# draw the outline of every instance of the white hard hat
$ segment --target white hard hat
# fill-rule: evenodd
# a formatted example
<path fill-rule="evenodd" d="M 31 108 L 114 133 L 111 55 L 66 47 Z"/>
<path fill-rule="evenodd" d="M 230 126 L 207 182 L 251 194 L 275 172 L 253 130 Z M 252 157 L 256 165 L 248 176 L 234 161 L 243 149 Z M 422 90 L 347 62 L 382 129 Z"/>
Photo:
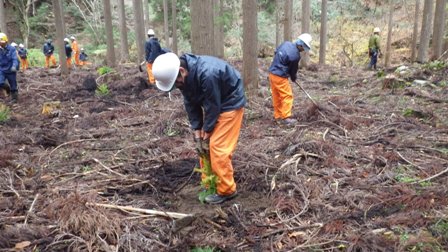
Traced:
<path fill-rule="evenodd" d="M 64 38 L 65 43 L 66 42 L 70 42 L 68 38 Z"/>
<path fill-rule="evenodd" d="M 70 37 L 71 40 L 75 40 L 75 37 L 73 36 Z"/>
<path fill-rule="evenodd" d="M 84 48 L 81 48 L 81 51 L 84 51 Z"/>
<path fill-rule="evenodd" d="M 19 44 L 20 49 L 21 48 L 24 48 L 24 45 L 23 44 Z"/>
<path fill-rule="evenodd" d="M 311 45 L 312 37 L 311 35 L 307 33 L 304 33 L 298 36 L 300 37 L 297 38 L 296 45 L 297 43 L 297 42 L 301 41 L 309 48 L 305 48 L 307 52 L 308 51 L 311 49 Z"/>
<path fill-rule="evenodd" d="M 14 41 L 13 43 L 12 41 L 11 46 L 16 47 L 17 47 L 17 45 Z"/>
<path fill-rule="evenodd" d="M 152 29 L 148 29 L 147 34 L 148 35 L 155 35 L 154 30 Z"/>
<path fill-rule="evenodd" d="M 380 32 L 380 28 L 379 27 L 375 27 L 374 29 L 374 33 L 379 33 Z"/>
<path fill-rule="evenodd" d="M 156 86 L 162 91 L 170 91 L 172 88 L 179 73 L 180 61 L 177 55 L 173 53 L 169 52 L 161 55 L 156 58 L 153 64 L 152 69 L 153 74 L 156 81 Z"/>

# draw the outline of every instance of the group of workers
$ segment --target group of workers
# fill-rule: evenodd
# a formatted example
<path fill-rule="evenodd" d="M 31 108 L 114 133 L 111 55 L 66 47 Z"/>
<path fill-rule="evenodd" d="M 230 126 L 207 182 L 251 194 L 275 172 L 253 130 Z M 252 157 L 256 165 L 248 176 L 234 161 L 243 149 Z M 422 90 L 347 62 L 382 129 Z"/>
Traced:
<path fill-rule="evenodd" d="M 70 38 L 64 38 L 64 43 L 66 58 L 66 63 L 69 70 L 72 66 L 72 58 L 74 58 L 74 62 L 75 66 L 81 67 L 89 64 L 87 60 L 88 60 L 88 56 L 85 52 L 84 48 L 79 49 L 78 43 L 75 37 L 71 36 Z M 56 60 L 54 56 L 54 47 L 50 38 L 44 44 L 43 49 L 43 53 L 45 56 L 45 67 L 48 68 L 57 66 Z"/>
<path fill-rule="evenodd" d="M 237 190 L 232 162 L 232 156 L 236 148 L 243 120 L 244 109 L 246 102 L 243 80 L 239 72 L 227 62 L 216 57 L 186 53 L 180 56 L 162 49 L 152 29 L 147 32 L 148 39 L 145 44 L 145 57 L 149 83 L 154 85 L 163 92 L 171 92 L 175 87 L 179 89 L 183 96 L 184 105 L 193 133 L 196 151 L 202 159 L 204 154 L 210 158 L 210 162 L 213 173 L 217 176 L 216 193 L 206 196 L 205 202 L 211 204 L 220 204 L 237 196 Z M 298 122 L 292 117 L 293 93 L 288 79 L 295 82 L 297 78 L 298 65 L 301 59 L 301 52 L 310 52 L 312 37 L 309 33 L 303 33 L 294 42 L 286 41 L 277 47 L 271 64 L 269 68 L 269 78 L 272 96 L 273 112 L 274 120 L 284 125 L 293 126 Z M 0 88 L 6 79 L 10 82 L 12 99 L 17 100 L 17 93 L 16 72 L 19 66 L 15 49 L 9 44 L 5 34 L 0 33 Z M 374 36 L 369 43 L 369 55 L 371 59 L 369 66 L 376 68 L 376 58 L 379 52 L 379 29 L 375 28 Z M 68 40 L 65 40 L 66 48 L 67 64 L 71 63 L 72 52 L 74 51 L 75 64 L 79 64 L 81 55 L 73 48 L 74 36 L 71 47 Z M 44 46 L 43 50 L 46 57 L 46 68 L 51 62 L 56 65 L 53 55 L 54 48 L 49 40 Z"/>

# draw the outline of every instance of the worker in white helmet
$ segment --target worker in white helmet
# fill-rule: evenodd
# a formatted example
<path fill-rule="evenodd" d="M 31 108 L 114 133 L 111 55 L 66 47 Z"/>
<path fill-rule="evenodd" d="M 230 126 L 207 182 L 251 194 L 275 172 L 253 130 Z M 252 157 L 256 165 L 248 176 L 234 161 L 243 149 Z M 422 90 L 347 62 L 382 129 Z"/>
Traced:
<path fill-rule="evenodd" d="M 292 89 L 288 79 L 289 77 L 294 83 L 297 78 L 298 64 L 301 58 L 300 52 L 311 50 L 311 44 L 312 38 L 310 34 L 304 33 L 299 36 L 298 39 L 293 42 L 287 41 L 284 42 L 276 49 L 272 64 L 269 69 L 269 78 L 271 89 L 274 114 L 274 119 L 278 122 L 285 125 L 291 126 L 297 123 L 296 119 L 292 118 L 293 96 Z"/>
<path fill-rule="evenodd" d="M 160 55 L 164 53 L 160 45 L 158 38 L 156 37 L 153 29 L 148 29 L 147 34 L 148 38 L 145 44 L 145 57 L 147 68 L 148 80 L 151 85 L 155 85 L 155 80 L 153 75 L 152 68 L 154 60 Z"/>
<path fill-rule="evenodd" d="M 67 66 L 69 69 L 71 68 L 72 56 L 73 51 L 71 46 L 70 44 L 70 40 L 68 38 L 64 38 L 65 48 L 66 58 L 66 62 Z"/>
<path fill-rule="evenodd" d="M 380 29 L 379 27 L 375 27 L 372 35 L 369 39 L 369 43 L 368 46 L 370 61 L 368 67 L 368 69 L 372 69 L 372 66 L 376 71 L 377 65 L 377 61 L 378 57 L 381 52 L 380 47 L 380 38 L 379 33 L 380 35 Z"/>
<path fill-rule="evenodd" d="M 80 58 L 79 60 L 80 53 L 79 46 L 75 37 L 73 36 L 70 37 L 71 43 L 71 47 L 73 52 L 74 62 L 76 66 L 79 66 L 80 64 Z"/>
<path fill-rule="evenodd" d="M 204 159 L 204 153 L 209 157 L 212 171 L 217 176 L 216 193 L 205 196 L 205 202 L 211 204 L 219 204 L 236 196 L 237 191 L 232 163 L 232 156 L 237 144 L 242 123 L 244 108 L 246 101 L 243 82 L 239 72 L 225 61 L 211 56 L 198 56 L 191 54 L 184 54 L 179 58 L 176 54 L 168 52 L 155 59 L 153 69 L 156 85 L 161 91 L 171 91 L 175 86 L 182 92 L 184 99 L 184 105 L 187 112 L 190 124 L 194 132 L 194 138 L 196 150 L 201 158 L 201 169 Z M 202 180 L 205 184 L 206 178 L 203 174 Z"/>
<path fill-rule="evenodd" d="M 18 55 L 20 60 L 20 64 L 22 69 L 22 71 L 24 71 L 28 68 L 29 64 L 27 58 L 27 54 L 28 54 L 27 50 L 23 44 L 19 44 Z"/>

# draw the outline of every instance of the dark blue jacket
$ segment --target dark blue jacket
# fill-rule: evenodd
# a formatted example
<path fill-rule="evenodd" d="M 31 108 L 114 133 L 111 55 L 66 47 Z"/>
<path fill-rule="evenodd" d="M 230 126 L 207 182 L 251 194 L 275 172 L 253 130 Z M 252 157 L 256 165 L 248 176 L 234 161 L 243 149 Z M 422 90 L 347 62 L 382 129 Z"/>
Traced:
<path fill-rule="evenodd" d="M 9 44 L 7 44 L 5 48 L 0 48 L 0 71 L 4 72 L 5 73 L 10 73 L 10 70 L 13 65 L 18 71 L 19 67 L 19 61 L 17 57 L 17 53 L 15 47 L 14 47 Z"/>
<path fill-rule="evenodd" d="M 145 60 L 149 63 L 153 63 L 156 58 L 160 55 L 164 53 L 161 48 L 158 38 L 154 37 L 152 37 L 146 41 L 145 46 Z"/>
<path fill-rule="evenodd" d="M 51 56 L 53 54 L 54 50 L 54 46 L 50 43 L 48 43 L 48 42 L 44 44 L 43 48 L 43 52 L 45 56 Z"/>
<path fill-rule="evenodd" d="M 88 56 L 85 52 L 81 52 L 79 56 L 79 60 L 83 61 L 87 61 L 88 57 Z"/>
<path fill-rule="evenodd" d="M 25 59 L 27 58 L 27 50 L 24 48 L 19 48 L 18 50 L 18 54 L 20 58 Z"/>
<path fill-rule="evenodd" d="M 298 64 L 301 58 L 300 53 L 296 46 L 293 42 L 286 41 L 279 46 L 276 50 L 274 58 L 272 63 L 269 69 L 269 72 L 275 75 L 287 78 L 290 77 L 293 82 L 297 79 Z"/>
<path fill-rule="evenodd" d="M 197 130 L 203 129 L 206 133 L 213 131 L 218 118 L 221 113 L 238 109 L 244 107 L 246 103 L 243 81 L 239 72 L 226 62 L 217 58 L 209 56 L 198 56 L 190 54 L 184 54 L 179 58 L 186 61 L 188 74 L 185 81 L 185 85 L 182 91 L 184 98 L 184 103 L 192 129 Z"/>
<path fill-rule="evenodd" d="M 66 57 L 69 58 L 72 56 L 72 49 L 70 44 L 69 43 L 65 43 L 65 49 Z"/>

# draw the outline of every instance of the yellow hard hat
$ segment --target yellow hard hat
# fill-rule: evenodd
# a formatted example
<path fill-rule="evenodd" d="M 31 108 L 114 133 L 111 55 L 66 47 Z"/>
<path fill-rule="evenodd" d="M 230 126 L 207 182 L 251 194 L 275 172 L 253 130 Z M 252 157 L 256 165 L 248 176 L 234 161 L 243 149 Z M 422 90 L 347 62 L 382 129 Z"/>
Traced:
<path fill-rule="evenodd" d="M 4 42 L 7 43 L 8 41 L 7 35 L 4 33 L 0 33 L 0 42 Z"/>

